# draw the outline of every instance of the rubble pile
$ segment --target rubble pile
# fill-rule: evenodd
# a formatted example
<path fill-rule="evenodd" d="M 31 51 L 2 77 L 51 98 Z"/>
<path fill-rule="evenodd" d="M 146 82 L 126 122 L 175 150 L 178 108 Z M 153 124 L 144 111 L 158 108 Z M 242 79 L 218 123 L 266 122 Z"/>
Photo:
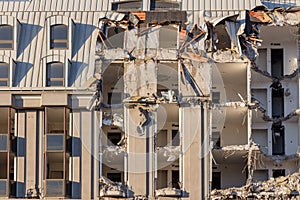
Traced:
<path fill-rule="evenodd" d="M 213 190 L 211 193 L 211 200 L 232 199 L 275 199 L 273 200 L 282 199 L 299 199 L 300 183 L 300 173 L 295 173 L 284 177 L 272 178 L 266 181 L 262 181 L 249 184 L 239 188 L 230 188 L 222 190 Z"/>
<path fill-rule="evenodd" d="M 179 189 L 173 188 L 167 187 L 169 188 L 165 188 L 154 191 L 156 192 L 156 196 L 181 196 L 181 190 Z"/>
<path fill-rule="evenodd" d="M 105 177 L 101 177 L 100 180 L 100 195 L 101 197 L 108 196 L 125 197 L 126 195 L 126 187 L 121 183 L 117 183 L 112 181 Z"/>

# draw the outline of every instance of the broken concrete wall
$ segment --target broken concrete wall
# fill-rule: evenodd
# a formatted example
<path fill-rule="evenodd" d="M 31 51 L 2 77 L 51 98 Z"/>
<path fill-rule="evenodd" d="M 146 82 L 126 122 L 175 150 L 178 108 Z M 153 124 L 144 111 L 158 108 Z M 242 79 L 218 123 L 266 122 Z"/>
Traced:
<path fill-rule="evenodd" d="M 194 200 L 199 199 L 199 197 L 204 199 L 206 191 L 205 184 L 206 177 L 208 170 L 205 166 L 205 159 L 207 159 L 209 154 L 205 149 L 206 146 L 208 149 L 207 142 L 208 138 L 206 138 L 203 131 L 205 127 L 201 126 L 207 122 L 207 110 L 203 109 L 199 106 L 185 106 L 180 108 L 180 119 L 181 117 L 180 125 L 181 123 L 180 131 L 183 135 L 183 144 L 182 146 L 184 154 L 183 157 L 183 173 L 182 177 L 183 185 L 183 190 L 188 192 L 189 196 L 188 195 L 189 199 Z M 196 185 L 201 186 L 201 189 L 194 187 Z M 198 173 L 192 173 L 198 170 Z M 203 169 L 200 172 L 199 169 Z"/>
<path fill-rule="evenodd" d="M 210 77 L 211 71 L 210 65 L 209 63 L 199 62 L 195 62 L 186 61 L 188 62 L 183 62 L 180 67 L 180 92 L 182 97 L 186 97 L 197 96 L 197 92 L 198 90 L 201 96 L 205 96 L 209 95 L 211 87 L 211 80 L 206 78 L 206 77 Z M 189 78 L 184 75 L 183 71 L 184 66 L 193 79 L 193 82 L 198 85 L 192 86 L 187 79 Z"/>
<path fill-rule="evenodd" d="M 143 97 L 152 96 L 152 94 L 156 94 L 156 89 L 157 85 L 156 80 L 156 65 L 154 61 L 152 60 L 145 61 L 143 60 L 137 60 L 137 61 L 130 63 L 126 63 L 125 66 L 124 80 L 125 84 L 125 93 L 127 97 L 134 96 L 139 96 Z"/>
<path fill-rule="evenodd" d="M 126 17 L 121 19 L 108 21 L 106 25 L 121 31 L 125 41 L 115 48 L 109 47 L 109 38 L 103 43 L 103 48 L 99 53 L 101 59 L 116 59 L 124 64 L 124 101 L 125 105 L 124 116 L 124 130 L 127 137 L 126 148 L 128 160 L 125 155 L 124 174 L 124 180 L 133 192 L 130 196 L 155 196 L 155 174 L 157 170 L 166 169 L 164 165 L 168 165 L 168 180 L 170 180 L 170 170 L 179 170 L 181 184 L 186 183 L 187 188 L 178 188 L 175 192 L 181 196 L 181 189 L 189 199 L 198 199 L 208 193 L 208 185 L 204 185 L 209 179 L 208 157 L 205 153 L 205 160 L 199 155 L 195 166 L 189 164 L 194 161 L 195 152 L 203 153 L 203 141 L 206 141 L 204 145 L 208 148 L 208 143 L 204 138 L 209 127 L 205 126 L 208 117 L 206 109 L 201 109 L 201 101 L 207 101 L 209 97 L 211 88 L 211 68 L 208 60 L 200 47 L 204 42 L 205 31 L 196 25 L 190 24 L 192 29 L 186 29 L 186 12 L 138 12 L 139 21 L 135 21 L 129 13 L 129 23 Z M 167 138 L 168 146 L 155 149 L 154 135 L 162 128 L 167 128 Z M 177 143 L 185 142 L 184 146 L 188 149 L 187 158 L 178 160 L 181 154 L 181 147 L 174 143 L 173 132 L 180 128 L 181 137 Z M 196 177 L 188 171 L 198 171 L 201 167 L 204 171 Z M 201 191 L 194 187 L 195 183 L 202 186 Z M 183 161 L 189 166 L 190 170 L 184 168 Z M 157 163 L 155 163 L 154 152 L 157 152 Z M 107 120 L 106 126 L 114 125 Z M 107 151 L 108 156 L 115 151 Z M 126 50 L 121 51 L 122 44 Z M 129 30 L 122 32 L 124 27 Z M 117 150 L 116 147 L 107 149 Z M 184 115 L 186 119 L 179 117 Z M 188 36 L 187 31 L 191 31 Z M 178 105 L 183 106 L 178 109 Z M 186 124 L 181 127 L 181 123 Z"/>

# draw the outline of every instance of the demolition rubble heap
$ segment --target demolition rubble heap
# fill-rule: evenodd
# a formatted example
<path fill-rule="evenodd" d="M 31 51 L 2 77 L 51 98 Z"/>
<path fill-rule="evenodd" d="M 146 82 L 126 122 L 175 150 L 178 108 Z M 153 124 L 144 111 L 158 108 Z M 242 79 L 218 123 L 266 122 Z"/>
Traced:
<path fill-rule="evenodd" d="M 214 200 L 235 198 L 242 199 L 254 198 L 257 199 L 296 199 L 296 196 L 299 196 L 300 186 L 300 173 L 296 173 L 291 175 L 283 177 L 273 178 L 269 180 L 261 182 L 257 182 L 238 188 L 231 188 L 223 190 L 213 190 L 211 193 L 211 199 Z"/>

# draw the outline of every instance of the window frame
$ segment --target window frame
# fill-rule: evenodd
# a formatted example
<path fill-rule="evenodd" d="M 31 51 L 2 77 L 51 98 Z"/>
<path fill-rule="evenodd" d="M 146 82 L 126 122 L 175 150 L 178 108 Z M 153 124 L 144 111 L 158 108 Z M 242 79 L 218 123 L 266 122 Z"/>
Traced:
<path fill-rule="evenodd" d="M 283 126 L 273 126 L 272 129 L 272 155 L 285 155 L 286 150 L 285 149 L 286 146 L 285 141 L 285 127 Z M 280 149 L 282 150 L 278 150 L 278 148 Z"/>
<path fill-rule="evenodd" d="M 54 25 L 50 25 L 50 31 L 49 46 L 51 50 L 65 50 L 69 49 L 69 26 L 65 24 L 52 24 Z M 66 27 L 66 39 L 55 39 L 54 37 L 54 40 L 52 35 L 54 31 L 53 28 L 53 27 L 57 27 L 58 26 L 64 26 L 65 29 Z M 65 47 L 55 47 L 55 45 L 56 43 L 61 44 L 66 44 Z"/>
<path fill-rule="evenodd" d="M 168 0 L 151 0 L 150 3 L 150 10 L 152 11 L 156 10 L 154 11 L 163 11 L 167 10 L 178 11 L 181 9 L 181 2 L 176 2 Z M 172 5 L 172 7 L 165 8 L 163 7 L 159 7 L 164 4 L 164 3 L 168 5 Z M 175 6 L 176 4 L 176 8 Z"/>
<path fill-rule="evenodd" d="M 65 87 L 65 82 L 66 84 L 65 77 L 65 71 L 66 67 L 65 63 L 64 63 L 60 61 L 54 61 L 46 63 L 46 80 L 45 87 Z M 51 74 L 51 70 L 49 75 L 48 67 L 52 64 L 58 64 L 58 63 L 62 64 L 62 76 L 63 77 L 59 78 L 54 77 L 52 78 L 48 76 Z M 48 82 L 52 82 L 53 81 L 62 81 L 62 85 L 56 86 L 51 85 L 51 83 L 49 86 Z"/>
<path fill-rule="evenodd" d="M 44 169 L 43 178 L 45 190 L 45 196 L 48 197 L 66 197 L 68 194 L 66 190 L 65 190 L 68 184 L 68 177 L 70 172 L 69 169 L 69 164 L 70 166 L 69 160 L 71 153 L 67 151 L 67 139 L 69 136 L 69 126 L 71 122 L 71 119 L 69 115 L 72 111 L 70 109 L 64 106 L 58 106 L 56 107 L 45 107 L 44 116 L 44 140 L 45 144 L 44 159 Z M 62 120 L 63 131 L 60 135 L 64 136 L 63 137 L 63 149 L 61 150 L 54 150 L 56 149 L 49 150 L 47 147 L 47 136 L 50 135 L 59 135 L 56 133 L 54 133 L 49 130 L 52 130 L 48 127 L 50 122 L 50 113 L 53 112 L 49 109 L 55 109 L 60 110 L 64 113 L 60 113 L 63 119 Z M 48 161 L 49 155 L 59 155 L 61 154 L 62 156 L 62 160 L 59 160 L 62 165 L 62 170 L 64 171 L 58 170 L 49 170 Z M 54 181 L 61 181 L 62 183 L 62 189 L 60 194 L 50 193 L 48 189 L 48 183 L 52 182 L 56 182 Z M 62 172 L 62 178 L 54 177 L 50 176 L 50 172 L 53 172 L 57 174 Z"/>
<path fill-rule="evenodd" d="M 11 28 L 10 32 L 11 30 L 11 38 L 13 39 L 9 40 L 1 40 L 1 37 L 0 40 L 0 50 L 13 50 L 14 48 L 14 27 L 12 25 L 6 24 L 0 24 L 0 30 L 1 32 L 1 27 L 9 27 Z M 11 48 L 1 48 L 2 43 L 3 44 L 11 44 Z"/>
<path fill-rule="evenodd" d="M 13 87 L 13 73 L 15 72 L 16 64 L 13 58 L 9 57 L 10 56 L 0 55 L 0 63 L 5 63 L 8 67 L 8 73 L 7 77 L 3 78 L 0 78 L 0 82 L 3 81 L 7 82 L 8 83 L 4 86 L 0 86 L 0 88 L 4 88 Z"/>
<path fill-rule="evenodd" d="M 49 53 L 46 55 L 53 54 L 61 54 L 61 53 L 61 51 L 67 51 L 63 53 L 62 54 L 65 54 L 68 59 L 70 59 L 72 55 L 71 49 L 72 51 L 72 44 L 75 28 L 76 25 L 75 24 L 73 20 L 68 16 L 57 14 L 59 15 L 54 15 L 47 17 L 45 25 L 46 29 L 46 33 L 47 41 L 46 43 L 47 51 L 51 53 Z M 51 27 L 57 25 L 65 25 L 67 28 L 67 47 L 61 48 L 51 48 Z"/>
<path fill-rule="evenodd" d="M 9 87 L 10 85 L 10 73 L 11 69 L 10 71 L 11 66 L 10 68 L 10 63 L 5 62 L 1 61 L 0 60 L 0 68 L 3 66 L 1 64 L 6 64 L 7 68 L 8 68 L 7 71 L 8 71 L 7 78 L 1 78 L 0 76 L 0 82 L 6 82 L 6 85 L 2 86 L 0 83 L 0 87 Z"/>
<path fill-rule="evenodd" d="M 132 0 L 130 1 L 126 1 L 112 2 L 111 6 L 111 10 L 114 11 L 133 11 L 131 10 L 137 11 L 141 11 L 143 8 L 143 1 L 141 0 Z M 140 8 L 136 9 L 137 8 L 133 9 L 128 9 L 120 8 L 120 6 L 128 4 L 127 6 L 129 7 L 133 7 L 131 6 L 139 4 L 140 2 Z M 133 5 L 130 5 L 131 4 Z"/>

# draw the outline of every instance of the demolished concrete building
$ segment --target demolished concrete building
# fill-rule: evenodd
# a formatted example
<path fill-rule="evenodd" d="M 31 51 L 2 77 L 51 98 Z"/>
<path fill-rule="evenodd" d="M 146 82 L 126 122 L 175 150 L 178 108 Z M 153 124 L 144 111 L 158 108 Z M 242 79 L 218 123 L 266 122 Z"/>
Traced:
<path fill-rule="evenodd" d="M 213 129 L 212 136 L 214 143 L 212 173 L 212 189 L 222 189 L 245 185 L 246 189 L 252 187 L 256 182 L 291 174 L 299 171 L 299 127 L 298 123 L 299 107 L 298 59 L 299 23 L 299 7 L 269 9 L 264 6 L 258 6 L 250 10 L 245 11 L 240 25 L 241 29 L 235 29 L 234 36 L 238 37 L 237 41 L 232 39 L 229 23 L 225 22 L 230 40 L 226 43 L 236 44 L 241 59 L 245 63 L 244 71 L 235 76 L 226 74 L 223 68 L 225 64 L 218 64 L 224 82 L 226 96 L 222 98 L 218 89 L 216 101 L 221 104 L 214 106 L 220 110 L 212 112 L 226 112 L 225 122 L 220 132 L 215 125 L 216 132 Z M 217 194 L 212 191 L 213 199 L 235 197 L 228 193 L 229 189 Z M 266 197 L 252 197 L 249 191 L 238 198 L 271 198 L 276 196 L 275 191 Z M 234 60 L 234 63 L 227 64 L 226 69 L 238 64 Z M 239 73 L 236 69 L 229 73 Z M 228 59 L 232 58 L 232 54 L 227 55 Z M 243 68 L 240 64 L 239 70 Z M 227 88 L 232 89 L 230 93 Z"/>
<path fill-rule="evenodd" d="M 97 1 L 57 0 L 53 1 L 39 0 L 1 0 L 0 5 L 0 157 L 0 197 L 11 198 L 66 198 L 89 199 L 209 199 L 211 190 L 242 186 L 273 177 L 290 174 L 298 170 L 299 123 L 298 40 L 298 26 L 299 14 L 296 2 L 274 1 L 273 6 L 283 5 L 279 8 L 270 8 L 272 2 L 229 0 L 214 1 L 174 0 L 111 0 Z"/>

